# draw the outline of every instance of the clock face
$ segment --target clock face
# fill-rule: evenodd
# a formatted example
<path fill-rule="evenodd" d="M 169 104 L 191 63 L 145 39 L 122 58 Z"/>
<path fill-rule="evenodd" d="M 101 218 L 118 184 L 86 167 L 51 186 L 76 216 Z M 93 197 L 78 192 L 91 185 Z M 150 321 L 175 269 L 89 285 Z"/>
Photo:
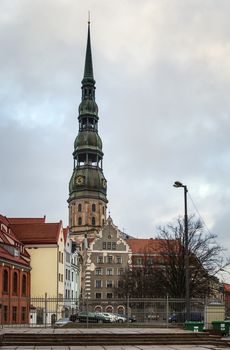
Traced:
<path fill-rule="evenodd" d="M 83 184 L 84 180 L 83 176 L 77 176 L 76 179 L 76 184 L 79 185 Z"/>

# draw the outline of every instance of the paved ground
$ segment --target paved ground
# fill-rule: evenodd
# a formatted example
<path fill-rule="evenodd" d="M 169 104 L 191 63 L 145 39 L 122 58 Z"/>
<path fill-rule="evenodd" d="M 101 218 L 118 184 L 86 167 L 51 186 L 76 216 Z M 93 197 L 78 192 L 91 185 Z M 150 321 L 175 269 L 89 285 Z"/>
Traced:
<path fill-rule="evenodd" d="M 36 349 L 45 350 L 215 350 L 224 349 L 218 347 L 209 345 L 205 346 L 180 345 L 162 346 L 154 346 L 138 345 L 136 346 L 63 346 L 54 346 L 50 347 L 40 346 L 27 346 L 29 347 L 23 346 L 24 347 L 16 346 L 0 347 L 1 350 L 38 350 Z M 47 334 L 54 333 L 64 333 L 68 334 L 85 333 L 111 333 L 109 334 L 118 333 L 176 333 L 183 333 L 186 331 L 179 329 L 164 329 L 156 328 L 158 329 L 150 328 L 112 328 L 88 329 L 84 328 L 80 329 L 71 329 L 31 328 L 5 328 L 0 330 L 0 334 L 5 333 L 19 333 L 17 332 L 26 333 L 33 333 L 31 334 L 43 333 Z M 230 341 L 230 337 L 226 337 L 225 339 Z"/>

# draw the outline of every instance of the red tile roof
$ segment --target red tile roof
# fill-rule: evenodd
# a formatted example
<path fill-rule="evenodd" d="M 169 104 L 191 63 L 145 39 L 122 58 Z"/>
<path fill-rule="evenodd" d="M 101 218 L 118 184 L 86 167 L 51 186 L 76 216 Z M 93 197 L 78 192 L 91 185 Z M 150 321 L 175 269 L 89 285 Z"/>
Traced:
<path fill-rule="evenodd" d="M 16 235 L 23 244 L 57 244 L 59 237 L 60 231 L 62 224 L 61 220 L 59 223 L 46 223 L 16 224 L 12 224 L 10 225 L 15 233 Z"/>
<path fill-rule="evenodd" d="M 9 222 L 9 223 L 14 224 L 30 224 L 35 223 L 33 224 L 38 223 L 38 224 L 41 223 L 45 223 L 46 217 L 45 215 L 44 217 L 40 218 L 9 218 L 9 217 L 7 218 Z"/>
<path fill-rule="evenodd" d="M 230 293 L 230 284 L 226 284 L 225 282 L 224 287 L 224 292 Z"/>
<path fill-rule="evenodd" d="M 18 239 L 14 234 L 14 233 L 10 227 L 10 225 L 8 220 L 9 219 L 1 215 L 0 216 L 0 224 L 2 223 L 6 226 L 6 230 L 4 227 L 0 226 L 0 235 L 1 237 L 3 242 L 7 243 L 11 242 L 8 240 L 10 239 L 14 241 L 18 244 L 21 245 L 21 243 Z"/>
<path fill-rule="evenodd" d="M 166 240 L 160 239 L 128 239 L 127 242 L 129 245 L 131 249 L 133 254 L 148 254 L 161 253 L 166 250 L 165 241 Z M 175 240 L 172 240 L 173 245 L 175 245 Z"/>
<path fill-rule="evenodd" d="M 21 257 L 23 256 L 21 255 L 18 257 L 15 256 L 11 254 L 6 250 L 2 247 L 0 245 L 0 259 L 13 262 L 13 263 L 26 266 L 29 267 L 29 263 Z"/>

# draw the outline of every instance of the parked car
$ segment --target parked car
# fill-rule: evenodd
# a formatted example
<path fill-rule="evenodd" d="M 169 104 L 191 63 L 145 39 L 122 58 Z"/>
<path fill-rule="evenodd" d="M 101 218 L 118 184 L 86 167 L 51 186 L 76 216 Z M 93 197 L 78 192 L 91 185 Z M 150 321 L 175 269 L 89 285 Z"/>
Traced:
<path fill-rule="evenodd" d="M 127 317 L 125 315 L 121 314 L 114 313 L 116 314 L 114 314 L 116 317 L 116 322 L 120 323 L 127 322 Z"/>
<path fill-rule="evenodd" d="M 184 323 L 186 320 L 186 313 L 184 312 L 180 312 L 182 313 L 174 313 L 170 315 L 168 320 L 170 324 L 171 323 Z M 190 321 L 196 321 L 198 322 L 203 321 L 203 316 L 201 312 L 191 312 L 190 315 Z"/>
<path fill-rule="evenodd" d="M 116 322 L 116 318 L 115 314 L 106 312 L 102 312 L 101 314 L 109 320 L 111 320 L 108 322 Z"/>
<path fill-rule="evenodd" d="M 56 327 L 62 327 L 73 322 L 68 318 L 62 318 L 58 320 L 57 320 L 54 325 Z"/>
<path fill-rule="evenodd" d="M 76 314 L 72 314 L 71 316 L 70 314 L 69 320 L 73 322 L 76 322 L 78 318 L 78 315 Z"/>
<path fill-rule="evenodd" d="M 78 318 L 79 322 L 99 323 L 101 323 L 110 322 L 110 318 L 107 317 L 101 313 L 91 312 L 80 312 L 78 315 L 77 320 Z"/>
<path fill-rule="evenodd" d="M 133 323 L 131 322 L 136 322 L 136 316 L 134 315 L 129 315 L 131 316 L 125 315 L 125 317 L 126 317 L 128 322 Z"/>

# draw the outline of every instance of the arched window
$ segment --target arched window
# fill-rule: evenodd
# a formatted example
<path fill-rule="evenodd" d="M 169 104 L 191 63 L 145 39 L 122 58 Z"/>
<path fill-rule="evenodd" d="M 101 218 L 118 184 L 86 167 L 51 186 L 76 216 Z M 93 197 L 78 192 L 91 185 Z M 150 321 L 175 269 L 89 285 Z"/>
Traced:
<path fill-rule="evenodd" d="M 78 224 L 79 226 L 82 225 L 82 218 L 80 216 L 78 219 Z"/>
<path fill-rule="evenodd" d="M 82 210 L 82 204 L 80 202 L 78 205 L 78 212 L 81 212 Z"/>
<path fill-rule="evenodd" d="M 22 295 L 26 295 L 26 288 L 27 290 L 26 285 L 26 281 L 27 283 L 26 279 L 26 275 L 24 274 L 23 273 L 22 282 Z"/>
<path fill-rule="evenodd" d="M 17 272 L 14 272 L 13 275 L 13 293 L 16 294 L 17 294 L 18 290 L 18 276 Z"/>
<path fill-rule="evenodd" d="M 4 268 L 3 275 L 3 292 L 7 293 L 8 291 L 8 283 L 9 285 L 8 276 L 8 271 L 5 269 Z"/>
<path fill-rule="evenodd" d="M 92 217 L 92 224 L 94 227 L 95 223 L 95 217 Z"/>
<path fill-rule="evenodd" d="M 105 222 L 104 218 L 103 220 L 102 218 L 102 226 L 104 226 Z"/>
<path fill-rule="evenodd" d="M 92 204 L 92 211 L 95 212 L 96 210 L 96 204 Z"/>
<path fill-rule="evenodd" d="M 103 211 L 103 216 L 105 213 L 105 207 L 103 205 L 102 209 Z"/>

